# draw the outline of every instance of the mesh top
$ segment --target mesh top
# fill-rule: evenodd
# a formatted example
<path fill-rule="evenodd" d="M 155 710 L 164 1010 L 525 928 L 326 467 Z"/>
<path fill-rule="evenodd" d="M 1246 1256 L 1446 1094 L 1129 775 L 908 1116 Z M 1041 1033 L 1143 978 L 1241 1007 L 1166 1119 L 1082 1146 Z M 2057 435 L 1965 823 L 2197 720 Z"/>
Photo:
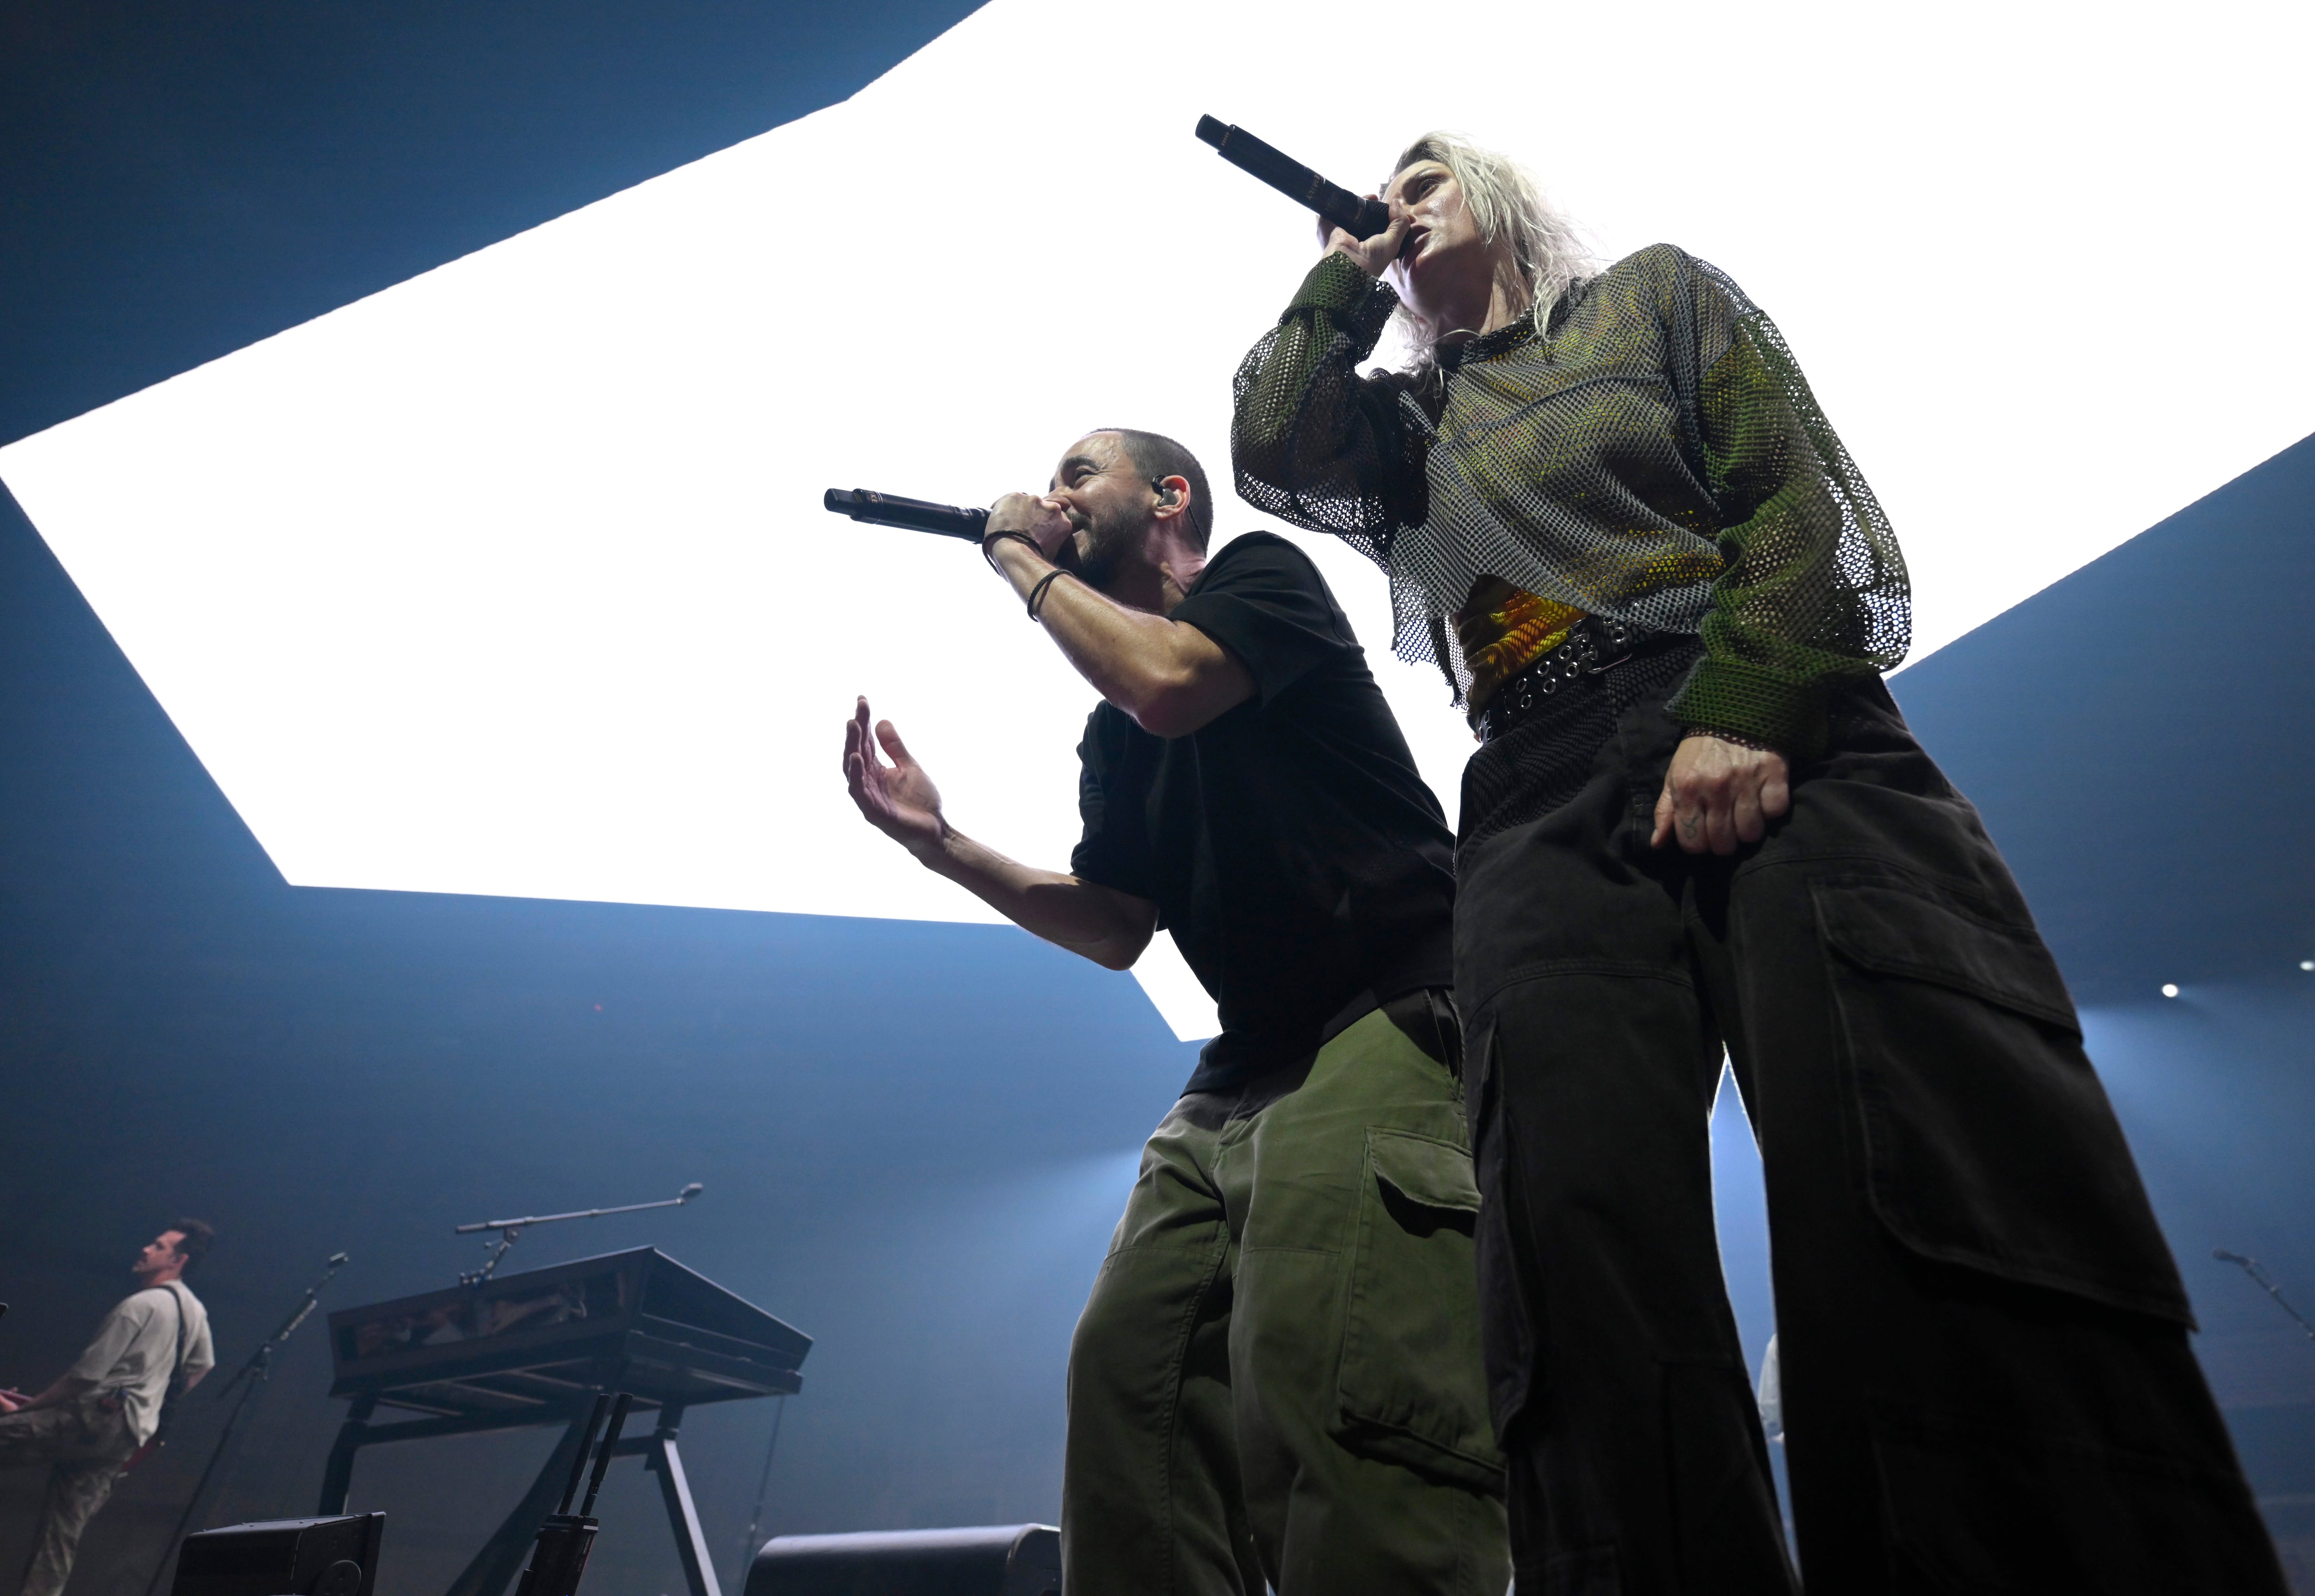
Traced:
<path fill-rule="evenodd" d="M 1702 634 L 1706 655 L 1670 706 L 1685 725 L 1755 739 L 1805 760 L 1823 749 L 1826 691 L 1836 682 L 1894 667 L 1909 643 L 1910 600 L 1904 565 L 1886 519 L 1821 412 L 1776 327 L 1723 273 L 1667 244 L 1631 255 L 1561 297 L 1539 337 L 1535 312 L 1451 351 L 1426 374 L 1358 373 L 1398 302 L 1395 292 L 1337 253 L 1321 258 L 1277 324 L 1247 355 L 1236 377 L 1233 451 L 1237 489 L 1250 503 L 1299 526 L 1344 537 L 1390 574 L 1397 654 L 1438 662 L 1465 702 L 1473 678 L 1449 622 L 1472 600 L 1501 602 L 1500 581 L 1552 604 L 1661 631 Z"/>

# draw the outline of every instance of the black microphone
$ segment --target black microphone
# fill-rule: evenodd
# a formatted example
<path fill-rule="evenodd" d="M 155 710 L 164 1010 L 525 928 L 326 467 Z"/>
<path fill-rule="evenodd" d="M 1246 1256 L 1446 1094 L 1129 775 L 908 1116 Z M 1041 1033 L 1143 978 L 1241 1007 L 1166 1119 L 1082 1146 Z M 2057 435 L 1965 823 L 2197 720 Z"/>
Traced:
<path fill-rule="evenodd" d="M 1202 115 L 1194 129 L 1197 137 L 1213 146 L 1225 159 L 1361 240 L 1384 234 L 1389 226 L 1389 208 L 1379 200 L 1362 198 L 1330 182 L 1244 129 Z"/>
<path fill-rule="evenodd" d="M 893 527 L 980 542 L 989 516 L 986 509 L 960 507 L 915 500 L 862 489 L 842 490 L 830 488 L 824 494 L 825 510 L 847 516 L 857 521 Z"/>

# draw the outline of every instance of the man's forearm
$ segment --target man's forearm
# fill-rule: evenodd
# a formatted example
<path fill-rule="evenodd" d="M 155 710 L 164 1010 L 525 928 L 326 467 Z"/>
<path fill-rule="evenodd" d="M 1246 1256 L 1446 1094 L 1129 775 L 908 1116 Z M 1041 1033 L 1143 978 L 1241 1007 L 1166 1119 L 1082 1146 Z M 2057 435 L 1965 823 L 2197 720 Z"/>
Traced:
<path fill-rule="evenodd" d="M 1027 866 L 950 828 L 937 846 L 910 848 L 927 867 L 959 883 L 1029 932 L 1113 971 L 1127 969 L 1145 948 L 1154 930 L 1155 909 L 1144 900 L 1072 876 Z"/>
<path fill-rule="evenodd" d="M 1071 574 L 1053 579 L 1039 600 L 1039 616 L 1069 661 L 1104 697 L 1158 736 L 1174 737 L 1198 730 L 1223 710 L 1249 695 L 1252 683 L 1236 663 L 1198 629 L 1117 602 Z M 995 543 L 991 555 L 1015 590 L 1025 599 L 1059 567 L 1015 539 Z"/>
<path fill-rule="evenodd" d="M 95 1388 L 95 1382 L 68 1373 L 60 1377 L 49 1387 L 22 1405 L 23 1408 L 44 1408 L 58 1405 Z"/>
<path fill-rule="evenodd" d="M 1040 599 L 1040 617 L 1071 664 L 1109 701 L 1131 714 L 1184 674 L 1175 659 L 1175 623 L 1116 603 L 1072 576 L 1065 574 L 1052 581 Z M 1016 593 L 1025 599 L 1058 568 L 1052 562 L 1013 539 L 998 542 L 993 551 L 997 563 Z"/>

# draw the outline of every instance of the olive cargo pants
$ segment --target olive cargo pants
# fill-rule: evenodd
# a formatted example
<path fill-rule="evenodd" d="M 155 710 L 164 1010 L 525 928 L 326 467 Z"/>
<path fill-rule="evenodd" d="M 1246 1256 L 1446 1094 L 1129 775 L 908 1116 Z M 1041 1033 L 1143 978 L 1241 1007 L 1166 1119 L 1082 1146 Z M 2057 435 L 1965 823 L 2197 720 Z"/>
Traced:
<path fill-rule="evenodd" d="M 1480 1363 L 1472 1234 L 1478 1201 L 1466 1148 L 1451 1009 L 1420 992 L 1355 1023 L 1319 1051 L 1306 1073 L 1182 1098 L 1148 1141 L 1138 1181 L 1073 1339 L 1062 1516 L 1064 1587 L 1071 1596 L 1262 1596 L 1265 1580 L 1282 1596 L 1502 1596 L 1510 1574 L 1499 1460 L 1489 1428 Z"/>
<path fill-rule="evenodd" d="M 1505 1447 L 1520 1596 L 1784 1596 L 1793 1589 L 1759 1423 L 1725 1292 L 1714 1228 L 1707 1124 L 1724 1042 L 1755 1128 L 1764 1168 L 1793 1511 L 1806 1589 L 1823 1596 L 1925 1596 L 1929 1592 L 2280 1595 L 2282 1576 L 2187 1340 L 2188 1304 L 2053 962 L 1976 813 L 1920 749 L 1877 680 L 1834 696 L 1830 755 L 1796 773 L 1789 816 L 1729 859 L 1650 847 L 1651 813 L 1680 733 L 1655 692 L 1592 722 L 1592 750 L 1488 746 L 1467 776 L 1458 902 L 1457 995 L 1468 1023 L 1491 1399 Z M 1498 778 L 1504 768 L 1566 773 L 1567 794 L 1542 812 Z M 1600 700 L 1552 706 L 1569 732 L 1619 691 L 1603 677 Z"/>

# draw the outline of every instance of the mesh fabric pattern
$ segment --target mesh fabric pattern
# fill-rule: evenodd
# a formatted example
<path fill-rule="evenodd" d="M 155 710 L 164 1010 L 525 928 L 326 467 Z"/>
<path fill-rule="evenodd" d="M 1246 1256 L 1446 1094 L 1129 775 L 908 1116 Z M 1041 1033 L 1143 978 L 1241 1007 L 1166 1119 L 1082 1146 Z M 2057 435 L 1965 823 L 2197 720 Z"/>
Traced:
<path fill-rule="evenodd" d="M 1595 677 L 1583 678 L 1547 701 L 1511 731 L 1485 743 L 1468 762 L 1463 775 L 1458 852 L 1511 829 L 1540 819 L 1578 794 L 1621 716 L 1636 703 L 1664 700 L 1699 661 L 1702 647 L 1695 637 L 1656 638 L 1629 659 Z"/>
<path fill-rule="evenodd" d="M 1894 667 L 1910 641 L 1910 598 L 1903 563 L 1885 517 L 1821 412 L 1775 325 L 1720 271 L 1660 244 L 1571 288 L 1538 324 L 1536 309 L 1417 373 L 1360 373 L 1398 297 L 1338 253 L 1322 257 L 1277 324 L 1249 353 L 1236 374 L 1233 457 L 1238 491 L 1251 504 L 1301 527 L 1342 536 L 1389 572 L 1399 657 L 1437 661 L 1462 696 L 1472 680 L 1448 624 L 1486 576 L 1594 616 L 1704 638 L 1706 658 L 1672 707 L 1685 724 L 1751 737 L 1806 759 L 1823 747 L 1825 696 L 1833 683 Z"/>

